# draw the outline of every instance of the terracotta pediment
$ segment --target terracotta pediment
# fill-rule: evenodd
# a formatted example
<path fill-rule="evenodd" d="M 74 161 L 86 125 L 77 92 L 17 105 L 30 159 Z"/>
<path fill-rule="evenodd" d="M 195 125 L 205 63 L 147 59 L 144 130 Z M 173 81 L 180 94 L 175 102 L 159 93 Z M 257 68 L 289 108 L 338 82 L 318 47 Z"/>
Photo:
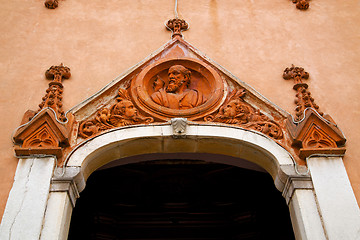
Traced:
<path fill-rule="evenodd" d="M 287 125 L 291 138 L 292 138 L 293 146 L 299 148 L 299 154 L 300 158 L 305 158 L 311 155 L 324 154 L 345 154 L 345 148 L 343 147 L 346 141 L 344 136 L 341 131 L 329 116 L 326 115 L 322 116 L 313 109 L 309 109 L 309 110 L 305 112 L 304 118 L 300 121 L 296 122 L 289 118 Z"/>
<path fill-rule="evenodd" d="M 174 118 L 185 118 L 189 121 L 200 122 L 211 124 L 227 124 L 245 128 L 260 132 L 274 139 L 281 140 L 284 135 L 283 130 L 286 118 L 288 114 L 277 107 L 254 90 L 208 58 L 179 36 L 175 36 L 170 42 L 122 76 L 116 79 L 100 92 L 74 108 L 72 112 L 78 127 L 77 142 L 113 128 L 141 124 L 165 123 Z"/>
<path fill-rule="evenodd" d="M 62 154 L 62 148 L 69 146 L 68 136 L 66 127 L 58 122 L 55 115 L 51 109 L 45 109 L 35 116 L 29 124 L 19 128 L 13 137 L 15 142 L 21 146 L 17 148 L 16 146 L 15 151 L 18 156 L 32 155 L 34 154 L 55 155 L 59 158 Z M 29 113 L 24 116 L 30 115 Z"/>

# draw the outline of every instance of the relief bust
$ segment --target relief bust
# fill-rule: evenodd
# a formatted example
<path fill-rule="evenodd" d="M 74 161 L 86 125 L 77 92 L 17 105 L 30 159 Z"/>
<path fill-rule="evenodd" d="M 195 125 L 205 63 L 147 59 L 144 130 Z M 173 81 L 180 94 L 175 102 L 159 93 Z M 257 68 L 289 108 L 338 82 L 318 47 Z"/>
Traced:
<path fill-rule="evenodd" d="M 196 107 L 204 103 L 204 97 L 200 90 L 190 89 L 189 88 L 191 81 L 191 71 L 185 67 L 181 65 L 175 65 L 170 67 L 168 73 L 168 85 L 164 87 L 165 83 L 158 75 L 154 81 L 153 86 L 155 92 L 151 95 L 151 99 L 156 103 L 162 106 L 173 109 L 188 109 Z"/>
<path fill-rule="evenodd" d="M 146 66 L 136 77 L 131 83 L 130 89 L 132 101 L 139 110 L 158 120 L 167 121 L 172 118 L 181 117 L 191 120 L 201 118 L 213 112 L 221 105 L 224 100 L 224 90 L 226 83 L 214 69 L 202 61 L 192 58 L 177 58 L 175 59 L 166 59 L 160 60 Z"/>

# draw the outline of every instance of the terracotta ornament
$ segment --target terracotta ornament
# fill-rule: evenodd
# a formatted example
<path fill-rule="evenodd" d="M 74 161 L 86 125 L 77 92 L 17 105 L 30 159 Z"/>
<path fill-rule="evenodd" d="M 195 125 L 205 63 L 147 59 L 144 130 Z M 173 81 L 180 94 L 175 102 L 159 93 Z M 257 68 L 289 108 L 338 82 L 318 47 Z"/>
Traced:
<path fill-rule="evenodd" d="M 175 65 L 169 68 L 168 74 L 169 80 L 167 87 L 164 86 L 165 82 L 157 75 L 155 79 L 153 85 L 155 92 L 151 95 L 151 99 L 156 103 L 165 107 L 173 109 L 187 109 L 196 107 L 204 103 L 204 99 L 201 91 L 193 89 L 188 88 L 190 84 L 191 78 L 191 71 L 181 65 Z"/>
<path fill-rule="evenodd" d="M 118 92 L 118 95 L 116 99 L 117 102 L 109 108 L 103 108 L 97 111 L 96 115 L 93 119 L 84 121 L 80 124 L 79 131 L 79 136 L 83 138 L 87 138 L 97 134 L 97 133 L 113 128 L 131 125 L 140 124 L 148 124 L 153 122 L 155 120 L 151 117 L 144 117 L 139 114 L 138 111 L 132 102 L 127 90 L 121 88 Z"/>
<path fill-rule="evenodd" d="M 304 111 L 308 108 L 312 108 L 317 111 L 320 115 L 323 115 L 323 113 L 319 111 L 319 106 L 314 102 L 314 98 L 311 97 L 311 93 L 308 90 L 308 84 L 304 83 L 303 84 L 303 80 L 307 80 L 309 77 L 309 73 L 305 72 L 303 68 L 292 65 L 292 67 L 284 69 L 283 78 L 286 80 L 294 80 L 295 84 L 294 83 L 293 89 L 297 91 L 296 95 L 297 99 L 296 98 L 295 102 L 297 106 L 295 110 L 296 112 L 295 117 L 296 115 L 295 120 L 297 121 L 301 120 L 304 116 Z"/>
<path fill-rule="evenodd" d="M 131 82 L 131 96 L 134 103 L 139 109 L 156 119 L 167 121 L 173 118 L 181 117 L 190 120 L 201 118 L 220 107 L 224 92 L 224 88 L 225 84 L 223 80 L 216 71 L 206 64 L 195 59 L 180 58 L 178 59 L 165 59 L 154 63 L 143 69 L 133 82 Z"/>
<path fill-rule="evenodd" d="M 54 9 L 58 7 L 58 0 L 46 0 L 44 4 L 45 4 L 45 6 L 49 9 Z"/>
<path fill-rule="evenodd" d="M 63 104 L 62 103 L 62 97 L 63 89 L 62 80 L 65 79 L 69 79 L 71 75 L 70 70 L 71 69 L 67 67 L 62 64 L 58 66 L 52 66 L 46 71 L 45 76 L 49 79 L 54 80 L 49 83 L 49 87 L 46 91 L 46 95 L 42 98 L 42 102 L 39 106 L 39 110 L 37 112 L 46 107 L 52 108 L 58 115 L 58 119 L 62 121 L 66 120 L 65 114 L 62 108 Z"/>
<path fill-rule="evenodd" d="M 246 92 L 243 88 L 238 90 L 233 90 L 230 94 L 225 102 L 216 114 L 210 115 L 205 117 L 204 120 L 208 122 L 216 122 L 235 125 L 241 126 L 241 127 L 258 131 L 271 137 L 275 139 L 279 139 L 283 138 L 283 134 L 280 125 L 263 114 L 259 110 L 254 108 L 244 101 L 244 97 Z"/>
<path fill-rule="evenodd" d="M 186 30 L 188 29 L 188 25 L 186 21 L 182 19 L 176 18 L 174 19 L 169 20 L 166 24 L 167 29 L 172 31 L 172 38 L 176 37 L 174 36 L 178 36 L 182 37 L 182 33 L 181 32 Z"/>
<path fill-rule="evenodd" d="M 69 123 L 65 124 L 66 118 L 62 109 L 62 95 L 63 89 L 62 80 L 70 78 L 70 69 L 62 64 L 58 66 L 53 66 L 48 69 L 45 74 L 47 78 L 52 80 L 50 83 L 42 102 L 39 106 L 39 110 L 36 112 L 29 110 L 25 113 L 22 122 L 24 126 L 17 130 L 13 138 L 16 144 L 20 145 L 20 147 L 16 147 L 15 151 L 18 156 L 23 156 L 37 154 L 54 155 L 60 158 L 62 155 L 63 148 L 69 145 L 68 132 L 68 128 L 71 124 Z M 59 123 L 59 120 L 64 122 L 63 124 Z"/>
<path fill-rule="evenodd" d="M 303 68 L 293 66 L 284 70 L 283 77 L 286 80 L 292 79 L 295 83 L 293 89 L 297 91 L 295 103 L 297 105 L 296 109 L 295 122 L 290 117 L 287 122 L 287 127 L 292 140 L 292 145 L 298 149 L 299 153 L 299 157 L 303 159 L 314 154 L 344 154 L 346 149 L 343 146 L 346 140 L 342 133 L 330 116 L 319 111 L 319 106 L 314 103 L 314 100 L 308 90 L 308 85 L 302 81 L 309 79 L 309 73 L 305 72 Z"/>
<path fill-rule="evenodd" d="M 301 10 L 307 10 L 309 7 L 309 0 L 292 0 L 293 3 L 296 4 L 296 7 Z"/>

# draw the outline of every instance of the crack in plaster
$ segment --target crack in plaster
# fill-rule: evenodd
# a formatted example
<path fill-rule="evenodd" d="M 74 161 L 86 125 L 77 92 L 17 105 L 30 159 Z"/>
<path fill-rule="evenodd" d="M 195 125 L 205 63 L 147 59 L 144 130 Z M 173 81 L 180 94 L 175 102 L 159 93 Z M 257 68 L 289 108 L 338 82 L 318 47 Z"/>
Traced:
<path fill-rule="evenodd" d="M 15 223 L 16 223 L 18 215 L 19 215 L 23 208 L 24 203 L 26 195 L 27 195 L 28 190 L 28 186 L 29 180 L 32 170 L 34 164 L 34 160 L 30 160 L 32 161 L 27 174 L 26 179 L 25 188 L 22 200 L 19 208 L 11 224 L 9 231 L 9 240 L 11 239 L 12 231 L 13 228 Z"/>

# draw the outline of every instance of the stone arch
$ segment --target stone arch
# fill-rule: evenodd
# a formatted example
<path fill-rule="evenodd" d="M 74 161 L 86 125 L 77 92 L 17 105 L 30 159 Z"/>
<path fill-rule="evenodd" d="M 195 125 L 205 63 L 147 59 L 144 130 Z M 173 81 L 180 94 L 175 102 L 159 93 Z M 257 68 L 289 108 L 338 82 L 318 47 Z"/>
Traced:
<path fill-rule="evenodd" d="M 350 184 L 341 180 L 345 173 L 341 157 L 313 157 L 309 163 L 310 172 L 299 168 L 293 160 L 291 154 L 273 140 L 261 133 L 236 127 L 213 124 L 213 125 L 181 121 L 180 127 L 172 121 L 164 124 L 129 126 L 110 130 L 79 144 L 69 155 L 63 167 L 54 170 L 55 157 L 48 156 L 44 157 L 38 156 L 28 159 L 20 159 L 17 178 L 9 198 L 8 210 L 5 212 L 0 233 L 5 239 L 11 232 L 16 240 L 18 236 L 40 239 L 67 239 L 72 210 L 81 191 L 85 188 L 86 180 L 93 171 L 106 164 L 116 160 L 123 164 L 140 162 L 145 160 L 137 157 L 146 155 L 187 153 L 192 154 L 215 154 L 229 157 L 215 160 L 215 162 L 239 167 L 241 161 L 248 161 L 256 164 L 263 168 L 272 176 L 276 188 L 281 191 L 289 207 L 290 215 L 296 239 L 325 239 L 329 231 L 335 236 L 342 228 L 332 228 L 336 217 L 332 217 L 334 212 L 341 213 L 333 210 L 333 205 L 326 204 L 323 200 L 333 197 L 341 202 L 342 194 L 331 194 L 323 183 L 323 178 L 333 182 L 337 192 L 349 195 Z M 24 213 L 31 213 L 33 227 L 30 232 L 25 233 L 16 229 L 22 229 L 24 221 L 29 221 L 26 214 L 18 214 L 19 208 L 23 208 Z M 358 217 L 355 212 L 351 213 L 357 207 L 355 201 L 350 203 L 347 211 L 354 219 L 352 229 L 357 229 L 355 222 Z M 22 195 L 23 185 L 28 187 Z M 341 204 L 341 212 L 346 205 Z M 25 178 L 20 177 L 28 172 Z M 324 174 L 323 168 L 328 169 Z M 340 178 L 333 178 L 337 174 Z M 355 234 L 355 230 L 348 235 Z M 38 187 L 40 181 L 42 188 Z M 324 221 L 324 217 L 329 220 Z"/>
<path fill-rule="evenodd" d="M 79 174 L 76 184 L 79 191 L 84 189 L 86 179 L 90 176 L 92 172 L 104 165 L 116 160 L 120 160 L 120 165 L 144 161 L 144 159 L 133 157 L 146 154 L 159 154 L 192 153 L 219 154 L 233 158 L 226 158 L 212 159 L 212 161 L 219 163 L 236 166 L 241 166 L 243 160 L 254 163 L 268 172 L 274 180 L 274 183 L 277 189 L 282 192 L 290 176 L 296 175 L 295 164 L 290 153 L 270 138 L 260 133 L 235 127 L 216 125 L 212 125 L 190 124 L 186 128 L 186 133 L 181 136 L 175 136 L 171 125 L 134 126 L 118 129 L 104 133 L 89 140 L 78 146 L 69 156 L 65 164 L 67 169 L 76 169 Z"/>

